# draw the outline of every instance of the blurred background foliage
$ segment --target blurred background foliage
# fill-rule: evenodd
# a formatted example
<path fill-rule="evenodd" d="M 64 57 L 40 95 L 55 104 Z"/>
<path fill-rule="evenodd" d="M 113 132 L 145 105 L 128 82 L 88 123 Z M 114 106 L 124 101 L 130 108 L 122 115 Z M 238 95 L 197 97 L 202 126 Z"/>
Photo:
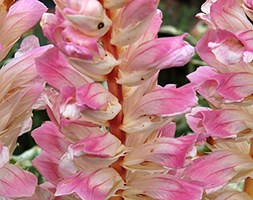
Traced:
<path fill-rule="evenodd" d="M 200 10 L 201 5 L 204 3 L 204 0 L 161 0 L 159 6 L 163 13 L 163 25 L 159 34 L 159 37 L 176 36 L 188 31 L 189 35 L 186 40 L 194 46 L 203 33 L 205 32 L 206 28 L 204 24 L 194 17 Z M 159 75 L 159 85 L 163 86 L 167 84 L 175 84 L 179 87 L 187 83 L 188 81 L 186 75 L 195 70 L 199 65 L 205 65 L 195 53 L 190 63 L 183 67 L 174 68 L 162 70 Z M 23 135 L 19 137 L 17 147 L 14 153 L 16 156 L 13 157 L 12 162 L 14 163 L 18 161 L 20 166 L 24 168 L 29 168 L 33 172 L 37 173 L 35 169 L 32 166 L 30 161 L 39 153 L 38 147 L 34 147 L 35 143 L 29 133 Z M 33 122 L 33 129 L 39 127 L 44 121 L 49 120 L 45 111 L 34 111 Z M 184 135 L 190 132 L 190 130 L 187 125 L 184 117 L 180 117 L 176 120 L 177 124 L 177 129 L 176 136 Z M 41 29 L 38 24 L 34 29 L 31 30 L 22 37 L 24 37 L 31 34 L 35 34 L 40 40 L 41 46 L 49 43 L 43 35 Z M 16 44 L 7 57 L 4 62 L 0 63 L 1 67 L 6 61 L 7 63 L 8 58 L 11 58 L 18 47 L 22 39 Z M 52 0 L 40 0 L 49 7 L 49 12 L 53 12 L 54 4 Z M 207 105 L 205 101 L 200 98 L 200 105 Z M 20 160 L 21 157 L 22 163 Z"/>

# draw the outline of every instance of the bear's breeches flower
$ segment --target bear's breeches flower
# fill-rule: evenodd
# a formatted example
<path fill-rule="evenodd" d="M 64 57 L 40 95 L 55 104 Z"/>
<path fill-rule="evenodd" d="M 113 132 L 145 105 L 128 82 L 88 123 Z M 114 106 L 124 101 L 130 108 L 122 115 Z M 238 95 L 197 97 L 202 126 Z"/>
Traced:
<path fill-rule="evenodd" d="M 130 199 L 135 197 L 161 199 L 175 198 L 184 199 L 189 196 L 197 200 L 202 194 L 203 190 L 195 181 L 191 187 L 191 180 L 187 180 L 181 175 L 173 176 L 177 170 L 183 170 L 197 153 L 194 144 L 197 139 L 197 135 L 174 138 L 175 129 L 173 121 L 177 116 L 190 112 L 191 108 L 197 105 L 197 98 L 192 83 L 177 89 L 175 85 L 169 85 L 162 87 L 156 85 L 157 75 L 161 69 L 181 66 L 189 62 L 194 53 L 194 48 L 183 40 L 188 34 L 167 38 L 156 38 L 161 24 L 162 14 L 157 8 L 158 1 L 154 0 L 118 1 L 106 1 L 86 0 L 81 3 L 75 0 L 67 1 L 55 0 L 56 6 L 56 14 L 44 14 L 41 23 L 45 35 L 55 46 L 43 55 L 36 59 L 37 71 L 41 78 L 48 84 L 43 95 L 48 114 L 52 122 L 47 122 L 39 128 L 34 131 L 32 135 L 37 143 L 42 149 L 42 153 L 32 162 L 46 179 L 52 184 L 55 191 L 55 196 L 77 196 L 82 199 L 94 199 L 101 200 L 113 197 L 121 199 Z M 149 191 L 145 184 L 154 180 L 154 189 Z M 162 184 L 162 180 L 172 187 L 165 190 Z M 185 189 L 184 193 L 177 192 L 181 186 Z M 139 181 L 143 187 L 135 188 Z M 161 196 L 157 193 L 164 190 Z"/>

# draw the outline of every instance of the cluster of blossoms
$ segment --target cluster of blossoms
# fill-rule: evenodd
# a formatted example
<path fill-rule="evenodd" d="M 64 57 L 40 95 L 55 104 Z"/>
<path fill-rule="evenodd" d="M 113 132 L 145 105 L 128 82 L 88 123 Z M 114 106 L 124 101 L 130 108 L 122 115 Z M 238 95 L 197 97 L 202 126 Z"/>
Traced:
<path fill-rule="evenodd" d="M 36 108 L 36 102 L 43 91 L 43 82 L 37 73 L 35 65 L 35 58 L 40 56 L 48 50 L 50 46 L 39 47 L 38 39 L 34 36 L 30 36 L 24 40 L 20 48 L 15 54 L 14 58 L 7 62 L 0 70 L 0 83 L 1 87 L 0 96 L 0 117 L 1 115 L 0 127 L 0 199 L 11 199 L 17 197 L 22 197 L 26 199 L 25 197 L 31 197 L 35 192 L 37 185 L 37 177 L 29 172 L 23 170 L 16 165 L 9 163 L 10 157 L 16 147 L 17 137 L 31 129 L 32 122 L 31 118 L 32 114 L 32 109 Z M 12 1 L 0 0 L 0 31 L 1 35 L 0 40 L 0 60 L 3 60 L 14 44 L 15 44 L 22 34 L 35 25 L 40 19 L 42 15 L 47 9 L 43 4 L 35 0 L 21 0 L 15 3 Z M 43 190 L 38 187 L 37 191 L 41 191 Z M 32 200 L 35 198 L 26 198 Z"/>
<path fill-rule="evenodd" d="M 190 60 L 194 52 L 194 48 L 184 40 L 187 34 L 166 38 L 156 38 L 162 22 L 162 14 L 157 8 L 159 0 L 54 0 L 56 5 L 55 14 L 45 13 L 46 7 L 35 0 L 22 0 L 16 1 L 0 0 L 0 32 L 4 37 L 0 38 L 0 59 L 3 59 L 21 34 L 36 24 L 42 16 L 41 25 L 44 34 L 53 45 L 40 47 L 36 36 L 29 36 L 24 39 L 14 57 L 0 71 L 0 80 L 2 88 L 0 95 L 1 130 L 0 135 L 0 199 L 9 200 L 15 199 L 24 200 L 73 200 L 77 199 L 90 200 L 149 200 L 170 200 L 174 199 L 189 200 L 213 199 L 217 200 L 240 199 L 252 199 L 253 148 L 250 142 L 252 136 L 251 103 L 253 88 L 250 82 L 253 78 L 251 63 L 253 59 L 252 38 L 253 29 L 249 19 L 253 18 L 253 6 L 251 1 L 231 0 L 208 0 L 202 7 L 203 13 L 197 15 L 208 24 L 209 30 L 199 42 L 196 49 L 201 58 L 213 67 L 202 67 L 188 76 L 190 83 L 178 88 L 172 84 L 162 87 L 157 85 L 158 74 L 161 69 L 183 66 Z M 50 120 L 32 132 L 32 136 L 43 151 L 33 160 L 33 164 L 46 180 L 43 184 L 37 186 L 37 178 L 32 174 L 21 169 L 17 166 L 9 163 L 9 158 L 16 146 L 17 137 L 31 128 L 32 109 L 46 109 Z M 176 126 L 174 121 L 177 117 L 187 113 L 188 122 L 195 134 L 174 138 Z M 198 104 L 195 90 L 210 103 L 211 108 L 194 107 Z M 198 155 L 196 146 L 205 142 L 212 151 L 207 155 Z M 234 190 L 235 186 L 244 181 L 244 191 Z"/>
<path fill-rule="evenodd" d="M 200 18 L 208 25 L 208 30 L 198 43 L 196 47 L 196 51 L 200 56 L 209 66 L 198 67 L 197 71 L 188 76 L 196 91 L 207 100 L 211 108 L 198 107 L 193 109 L 191 114 L 187 116 L 188 122 L 192 129 L 196 134 L 200 134 L 199 140 L 206 139 L 207 145 L 212 151 L 209 156 L 204 156 L 203 159 L 208 159 L 210 163 L 207 170 L 217 173 L 222 178 L 218 189 L 207 192 L 207 199 L 236 199 L 249 200 L 253 198 L 253 159 L 253 148 L 252 131 L 253 127 L 252 118 L 253 70 L 252 66 L 253 54 L 253 26 L 250 20 L 253 20 L 253 1 L 249 0 L 208 0 L 202 7 L 203 13 L 196 15 Z M 244 188 L 237 186 L 244 183 Z"/>
<path fill-rule="evenodd" d="M 45 123 L 39 128 L 33 131 L 32 135 L 36 142 L 42 149 L 42 153 L 33 161 L 34 165 L 47 180 L 42 186 L 61 198 L 81 199 L 176 199 L 201 199 L 203 190 L 200 184 L 191 179 L 192 173 L 182 171 L 196 153 L 194 145 L 196 138 L 195 134 L 174 139 L 175 125 L 173 119 L 177 116 L 190 111 L 193 106 L 197 105 L 197 99 L 194 91 L 190 85 L 186 85 L 180 88 L 170 85 L 163 87 L 157 86 L 157 78 L 159 70 L 186 64 L 191 58 L 194 52 L 193 47 L 183 40 L 186 35 L 167 38 L 156 38 L 162 21 L 162 14 L 157 8 L 158 0 L 111 1 L 83 0 L 61 1 L 57 0 L 55 14 L 44 14 L 41 23 L 44 34 L 55 46 L 35 60 L 38 73 L 47 83 L 43 96 L 46 108 L 51 121 Z"/>

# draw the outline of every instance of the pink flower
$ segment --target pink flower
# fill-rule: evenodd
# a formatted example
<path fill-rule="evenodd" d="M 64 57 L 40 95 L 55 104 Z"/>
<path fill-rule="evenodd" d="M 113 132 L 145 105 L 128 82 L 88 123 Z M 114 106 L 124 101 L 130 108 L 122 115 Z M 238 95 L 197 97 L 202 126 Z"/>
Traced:
<path fill-rule="evenodd" d="M 193 181 L 181 179 L 177 177 L 166 174 L 160 175 L 162 174 L 154 174 L 152 175 L 140 175 L 134 178 L 127 186 L 127 189 L 123 193 L 124 198 L 129 199 L 138 199 L 136 198 L 145 199 L 151 198 L 156 199 L 178 199 L 182 200 L 195 199 L 193 200 L 201 199 L 202 195 L 203 189 L 199 186 Z"/>
<path fill-rule="evenodd" d="M 84 0 L 81 2 L 78 0 L 65 1 L 55 0 L 55 2 L 57 6 L 60 10 L 63 15 L 75 28 L 83 33 L 88 36 L 95 37 L 101 37 L 107 32 L 111 25 L 111 21 L 107 16 L 104 9 L 101 4 L 97 1 L 91 0 Z"/>
<path fill-rule="evenodd" d="M 195 159 L 191 165 L 185 169 L 184 173 L 184 177 L 193 180 L 198 181 L 200 185 L 201 185 L 206 189 L 219 189 L 219 187 L 224 185 L 228 183 L 233 177 L 237 176 L 237 179 L 244 179 L 245 175 L 242 170 L 239 169 L 244 167 L 242 166 L 247 166 L 248 170 L 252 170 L 252 160 L 249 155 L 241 153 L 236 151 L 230 150 L 224 150 L 222 151 L 220 150 L 212 152 L 210 155 L 205 156 Z"/>
<path fill-rule="evenodd" d="M 15 165 L 11 164 L 8 164 L 10 155 L 9 156 L 9 151 L 7 147 L 0 144 L 0 197 L 6 198 L 10 198 L 27 197 L 31 196 L 34 194 L 37 183 L 37 179 L 35 175 L 32 174 L 21 169 Z"/>
<path fill-rule="evenodd" d="M 109 120 L 115 117 L 121 109 L 121 105 L 118 103 L 118 99 L 111 94 L 99 83 L 91 83 L 82 86 L 78 88 L 70 87 L 66 86 L 61 89 L 61 101 L 60 112 L 64 118 L 71 118 L 71 116 L 76 117 L 80 114 L 87 120 L 96 123 L 105 123 L 105 121 Z M 78 112 L 72 116 L 72 110 L 76 111 Z"/>
<path fill-rule="evenodd" d="M 199 67 L 195 72 L 191 73 L 188 77 L 192 83 L 196 84 L 196 91 L 200 94 L 207 100 L 214 105 L 218 106 L 221 103 L 227 103 L 225 104 L 239 102 L 248 103 L 253 92 L 253 89 L 251 83 L 253 79 L 253 74 L 246 72 L 237 72 L 225 73 L 219 74 L 216 70 L 209 67 Z"/>
<path fill-rule="evenodd" d="M 233 33 L 220 29 L 215 31 L 210 29 L 198 43 L 196 47 L 196 50 L 203 60 L 204 59 L 209 65 L 216 66 L 220 65 L 226 67 L 223 65 L 230 65 L 247 64 L 251 62 L 253 58 L 253 53 L 251 45 L 252 41 L 251 36 L 253 31 L 249 30 Z"/>
<path fill-rule="evenodd" d="M 58 10 L 56 10 L 56 15 L 52 14 L 44 14 L 42 20 L 41 24 L 44 33 L 47 38 L 60 50 L 67 56 L 70 63 L 79 71 L 83 74 L 88 76 L 98 81 L 105 80 L 105 75 L 111 72 L 114 66 L 120 63 L 116 59 L 111 53 L 107 51 L 100 45 L 97 37 L 88 36 L 79 31 L 69 24 L 69 21 L 66 21 Z M 54 55 L 50 55 L 51 59 Z"/>
<path fill-rule="evenodd" d="M 21 0 L 16 2 L 9 8 L 4 8 L 9 11 L 7 12 L 2 9 L 3 6 L 2 3 L 0 4 L 1 8 L 0 15 L 1 16 L 0 23 L 0 31 L 1 35 L 0 42 L 0 60 L 2 60 L 7 54 L 12 47 L 17 41 L 21 35 L 36 24 L 40 19 L 42 15 L 47 9 L 43 4 L 36 0 Z"/>
<path fill-rule="evenodd" d="M 36 37 L 31 36 L 24 39 L 24 40 L 19 51 L 15 54 L 15 58 L 6 64 L 0 71 L 0 81 L 2 89 L 0 93 L 0 106 L 1 108 L 0 115 L 2 118 L 0 129 L 2 133 L 0 137 L 2 144 L 9 147 L 11 154 L 16 146 L 16 141 L 17 137 L 27 131 L 31 129 L 31 123 L 27 123 L 32 114 L 31 112 L 34 105 L 40 96 L 42 92 L 43 88 L 41 79 L 37 75 L 35 64 L 35 58 L 39 56 L 51 47 L 47 46 L 40 48 Z"/>
<path fill-rule="evenodd" d="M 72 67 L 62 53 L 59 52 L 56 48 L 52 48 L 36 59 L 36 66 L 38 74 L 50 85 L 59 91 L 65 86 L 70 86 L 79 87 L 83 85 L 83 84 L 87 84 L 93 81 L 87 77 L 81 74 Z"/>
<path fill-rule="evenodd" d="M 184 199 L 188 197 L 199 200 L 204 190 L 194 181 L 183 179 L 182 172 L 196 154 L 195 144 L 198 135 L 174 138 L 175 130 L 175 123 L 171 121 L 176 117 L 191 111 L 192 107 L 198 103 L 192 83 L 177 89 L 175 85 L 168 85 L 164 87 L 157 86 L 157 77 L 159 70 L 186 64 L 193 55 L 193 47 L 183 40 L 186 34 L 177 37 L 156 39 L 162 20 L 162 14 L 157 8 L 158 0 L 112 1 L 106 1 L 86 0 L 81 3 L 76 0 L 65 1 L 55 0 L 57 6 L 56 15 L 50 14 L 45 14 L 41 23 L 44 33 L 54 44 L 56 48 L 51 49 L 36 61 L 38 72 L 42 79 L 48 84 L 43 94 L 44 105 L 52 122 L 48 122 L 33 132 L 33 137 L 43 150 L 42 154 L 35 159 L 33 163 L 41 173 L 52 184 L 49 188 L 58 198 L 107 199 L 112 197 L 130 199 L 137 197 L 141 199 L 147 198 L 158 199 Z M 177 190 L 185 188 L 182 193 Z M 149 182 L 153 184 L 150 189 Z"/>
<path fill-rule="evenodd" d="M 148 79 L 157 72 L 162 69 L 173 67 L 182 66 L 186 64 L 191 58 L 194 52 L 194 48 L 182 39 L 187 35 L 180 36 L 167 38 L 159 38 L 151 40 L 142 44 L 135 49 L 124 63 L 120 65 L 119 79 L 116 83 L 123 84 L 129 86 L 137 85 L 144 81 Z"/>
<path fill-rule="evenodd" d="M 175 88 L 175 85 L 168 85 L 164 87 L 164 88 L 160 87 L 148 93 L 139 99 L 139 101 L 130 109 L 125 114 L 124 120 L 121 128 L 125 131 L 131 133 L 136 133 L 141 132 L 144 130 L 148 133 L 153 131 L 159 129 L 159 127 L 164 126 L 162 124 L 167 122 L 168 118 L 182 114 L 190 111 L 192 106 L 196 106 L 197 100 L 194 92 L 190 85 L 179 88 Z"/>
<path fill-rule="evenodd" d="M 69 194 L 73 193 L 74 192 L 83 200 L 101 199 L 105 199 L 112 195 L 116 190 L 123 187 L 123 183 L 121 178 L 117 172 L 111 168 L 106 168 L 108 169 L 103 169 L 96 171 L 90 171 L 84 170 L 73 176 L 65 179 L 58 184 L 55 195 L 58 196 Z"/>
<path fill-rule="evenodd" d="M 196 132 L 204 135 L 199 137 L 204 137 L 206 138 L 210 136 L 217 138 L 236 137 L 236 136 L 247 132 L 252 129 L 252 124 L 250 115 L 240 110 L 233 109 L 229 109 L 213 110 L 205 108 L 197 108 L 193 110 L 191 114 L 187 114 L 187 121 L 191 128 Z"/>
<path fill-rule="evenodd" d="M 68 24 L 66 22 L 60 12 L 56 10 L 56 15 L 47 13 L 43 15 L 43 17 L 41 23 L 42 28 L 45 35 L 48 39 L 58 47 L 60 48 L 62 52 L 71 57 L 75 57 L 85 59 L 91 60 L 94 57 L 99 56 L 99 47 L 97 43 L 97 38 L 93 38 L 85 35 Z M 75 35 L 75 37 L 72 36 Z"/>
<path fill-rule="evenodd" d="M 215 29 L 221 29 L 233 32 L 248 29 L 252 29 L 252 25 L 248 20 L 240 4 L 240 1 L 234 0 L 207 0 L 202 6 L 201 8 L 204 13 L 201 13 L 196 16 L 200 18 L 203 20 L 208 24 L 210 28 Z"/>
<path fill-rule="evenodd" d="M 137 147 L 131 151 L 127 153 L 125 157 L 123 162 L 123 166 L 131 170 L 155 170 L 153 171 L 160 170 L 162 171 L 168 168 L 171 169 L 175 169 L 182 168 L 186 159 L 187 155 L 193 148 L 197 135 L 193 135 L 189 136 L 186 136 L 178 138 L 174 138 L 162 137 L 155 139 L 155 141 L 149 141 L 146 143 Z"/>

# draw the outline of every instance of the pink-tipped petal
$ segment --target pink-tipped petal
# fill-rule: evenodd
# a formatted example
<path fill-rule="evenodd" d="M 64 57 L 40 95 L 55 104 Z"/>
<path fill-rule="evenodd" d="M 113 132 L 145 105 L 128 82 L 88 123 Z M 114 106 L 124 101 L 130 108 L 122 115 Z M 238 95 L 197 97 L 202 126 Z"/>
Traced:
<path fill-rule="evenodd" d="M 49 153 L 53 156 L 60 159 L 67 150 L 67 149 L 70 144 L 64 137 L 64 135 L 60 133 L 59 129 L 56 125 L 51 122 L 46 122 L 40 127 L 36 129 L 32 132 L 32 136 L 35 140 L 38 145 L 45 151 Z"/>
<path fill-rule="evenodd" d="M 61 180 L 61 176 L 59 171 L 58 169 L 59 163 L 59 159 L 58 159 L 54 157 L 50 154 L 44 151 L 42 151 L 39 156 L 36 157 L 32 162 L 33 164 L 40 173 L 49 181 L 54 184 L 56 184 Z"/>
<path fill-rule="evenodd" d="M 19 0 L 14 3 L 10 8 L 7 14 L 4 19 L 4 20 L 1 21 L 0 28 L 0 32 L 2 36 L 0 40 L 0 44 L 4 45 L 3 46 L 3 50 L 0 53 L 0 60 L 2 60 L 6 55 L 14 44 L 19 38 L 22 34 L 32 27 L 38 22 L 42 15 L 47 9 L 43 4 L 36 0 Z"/>
<path fill-rule="evenodd" d="M 206 138 L 210 136 L 217 138 L 236 137 L 236 135 L 245 132 L 249 131 L 252 127 L 251 121 L 250 119 L 250 115 L 239 110 L 230 109 L 212 110 L 206 108 L 204 109 L 196 108 L 191 113 L 187 115 L 187 121 L 190 126 L 195 133 L 200 133 L 201 137 L 205 137 Z"/>
<path fill-rule="evenodd" d="M 194 48 L 182 39 L 187 35 L 185 34 L 180 36 L 165 38 L 159 38 L 151 40 L 142 44 L 135 49 L 132 53 L 127 62 L 123 64 L 120 68 L 119 78 L 117 82 L 124 85 L 131 86 L 137 85 L 148 79 L 154 75 L 154 73 L 162 69 L 182 66 L 186 64 L 191 58 L 194 52 Z"/>
<path fill-rule="evenodd" d="M 123 165 L 127 168 L 134 170 L 154 170 L 156 169 L 152 163 L 158 164 L 157 166 L 159 170 L 161 167 L 177 169 L 178 168 L 183 168 L 187 155 L 192 149 L 196 139 L 197 135 L 188 135 L 190 136 L 185 136 L 178 138 L 164 138 L 166 137 L 157 138 L 154 142 L 150 142 L 139 146 L 134 149 L 134 150 L 127 153 L 124 159 Z"/>
<path fill-rule="evenodd" d="M 145 115 L 150 115 L 173 116 L 185 113 L 190 111 L 192 107 L 196 105 L 197 103 L 197 98 L 194 91 L 191 86 L 192 85 L 186 85 L 180 88 L 176 88 L 175 85 L 168 85 L 164 87 L 160 87 L 148 93 L 141 98 L 131 113 L 133 118 Z"/>
<path fill-rule="evenodd" d="M 192 83 L 196 85 L 195 90 L 200 94 L 206 99 L 210 102 L 214 104 L 239 102 L 246 101 L 252 96 L 253 92 L 252 88 L 250 83 L 253 81 L 253 75 L 250 73 L 244 72 L 224 73 L 220 74 L 212 68 L 208 67 L 199 67 L 196 71 L 189 75 L 188 77 Z"/>
<path fill-rule="evenodd" d="M 131 181 L 128 186 L 130 186 L 123 193 L 124 199 L 130 200 L 135 199 L 141 200 L 148 199 L 170 200 L 174 199 L 187 200 L 191 199 L 192 200 L 198 200 L 202 198 L 203 189 L 199 186 L 193 181 L 181 179 L 177 177 L 166 174 L 156 174 L 152 175 L 141 176 L 134 179 L 136 180 Z"/>
<path fill-rule="evenodd" d="M 56 196 L 60 196 L 75 193 L 83 200 L 92 200 L 96 199 L 100 200 L 109 198 L 117 189 L 122 187 L 123 182 L 121 178 L 117 172 L 113 169 L 111 168 L 107 168 L 92 172 L 88 171 L 82 171 L 75 175 L 71 177 L 66 178 L 58 184 L 57 189 L 55 194 Z"/>
<path fill-rule="evenodd" d="M 245 175 L 245 172 L 241 172 L 237 170 L 241 165 L 253 163 L 249 155 L 235 151 L 229 150 L 225 150 L 223 151 L 213 151 L 210 155 L 204 156 L 194 160 L 192 164 L 187 167 L 184 173 L 184 177 L 192 180 L 199 181 L 202 186 L 206 189 L 218 188 L 228 183 L 233 177 L 237 175 L 243 179 Z"/>
<path fill-rule="evenodd" d="M 9 198 L 26 197 L 32 196 L 34 194 L 37 184 L 37 180 L 36 176 L 30 173 L 25 171 L 14 165 L 8 164 L 1 168 L 0 169 L 0 196 Z"/>
<path fill-rule="evenodd" d="M 92 81 L 88 78 L 82 75 L 72 68 L 66 59 L 56 48 L 52 48 L 40 57 L 36 59 L 36 65 L 38 73 L 49 85 L 59 90 L 61 90 L 62 87 L 66 86 L 70 86 L 79 87 L 84 84 L 91 82 Z"/>
<path fill-rule="evenodd" d="M 70 149 L 74 157 L 75 156 L 79 156 L 81 155 L 94 157 L 109 158 L 113 157 L 122 152 L 123 148 L 124 148 L 119 139 L 114 136 L 110 133 L 106 132 L 102 134 L 91 135 L 86 137 L 74 144 L 70 146 Z"/>

